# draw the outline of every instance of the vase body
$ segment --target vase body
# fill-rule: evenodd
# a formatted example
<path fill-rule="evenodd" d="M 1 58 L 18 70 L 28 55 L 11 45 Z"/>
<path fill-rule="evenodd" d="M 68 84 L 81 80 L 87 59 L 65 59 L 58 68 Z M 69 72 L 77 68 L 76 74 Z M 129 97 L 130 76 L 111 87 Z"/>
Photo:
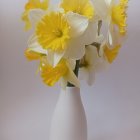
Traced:
<path fill-rule="evenodd" d="M 50 140 L 87 140 L 87 124 L 86 117 L 83 105 L 81 99 L 80 93 L 80 89 L 75 87 L 67 87 L 66 90 L 64 90 L 62 89 L 53 115 L 51 127 L 50 134 Z"/>

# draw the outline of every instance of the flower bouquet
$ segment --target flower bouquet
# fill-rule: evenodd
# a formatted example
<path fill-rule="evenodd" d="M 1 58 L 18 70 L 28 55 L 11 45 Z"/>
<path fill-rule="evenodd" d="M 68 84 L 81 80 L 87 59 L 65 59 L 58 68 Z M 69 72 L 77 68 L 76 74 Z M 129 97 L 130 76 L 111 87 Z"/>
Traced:
<path fill-rule="evenodd" d="M 114 61 L 118 54 L 121 48 L 124 38 L 126 34 L 126 17 L 127 19 L 126 11 L 128 3 L 128 0 L 117 0 L 119 1 L 111 0 L 61 0 L 57 2 L 50 0 L 30 0 L 26 3 L 24 12 L 22 15 L 22 19 L 25 23 L 25 30 L 32 29 L 33 33 L 28 42 L 28 47 L 25 51 L 25 56 L 29 61 L 34 60 L 39 61 L 38 72 L 39 72 L 44 83 L 49 86 L 54 86 L 58 81 L 61 86 L 61 92 L 59 100 L 56 107 L 52 121 L 50 136 L 50 140 L 87 140 L 87 126 L 85 114 L 80 95 L 80 80 L 85 79 L 89 85 L 93 85 L 95 78 L 95 74 L 106 68 Z"/>

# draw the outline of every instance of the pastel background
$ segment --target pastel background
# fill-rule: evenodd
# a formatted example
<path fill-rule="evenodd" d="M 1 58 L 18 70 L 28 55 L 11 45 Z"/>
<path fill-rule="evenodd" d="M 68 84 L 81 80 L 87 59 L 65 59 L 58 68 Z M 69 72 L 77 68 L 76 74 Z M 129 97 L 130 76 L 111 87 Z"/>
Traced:
<path fill-rule="evenodd" d="M 40 77 L 34 74 L 37 68 L 37 63 L 27 62 L 23 55 L 24 51 L 27 46 L 27 40 L 30 33 L 25 33 L 23 30 L 23 24 L 20 19 L 21 14 L 26 0 L 0 0 L 0 140 L 48 140 L 50 123 L 51 118 L 56 102 L 58 98 L 60 89 L 59 86 L 52 88 L 45 86 L 42 82 Z M 84 81 L 82 84 L 81 93 L 87 116 L 89 133 L 89 140 L 140 140 L 140 54 L 140 14 L 140 0 L 132 0 L 129 2 L 128 17 L 128 36 L 126 42 L 125 42 L 117 59 L 108 71 L 102 73 L 97 75 L 95 85 L 89 88 Z"/>

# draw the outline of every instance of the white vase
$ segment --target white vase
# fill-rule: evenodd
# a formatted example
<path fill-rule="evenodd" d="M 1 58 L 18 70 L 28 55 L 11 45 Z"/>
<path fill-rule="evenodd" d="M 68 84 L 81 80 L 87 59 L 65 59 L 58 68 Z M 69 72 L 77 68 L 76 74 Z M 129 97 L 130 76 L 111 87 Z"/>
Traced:
<path fill-rule="evenodd" d="M 57 104 L 53 115 L 51 127 L 50 134 L 50 140 L 87 140 L 87 123 L 84 108 L 81 99 L 80 93 L 80 89 L 75 87 L 67 87 L 66 90 L 61 90 L 60 96 Z"/>

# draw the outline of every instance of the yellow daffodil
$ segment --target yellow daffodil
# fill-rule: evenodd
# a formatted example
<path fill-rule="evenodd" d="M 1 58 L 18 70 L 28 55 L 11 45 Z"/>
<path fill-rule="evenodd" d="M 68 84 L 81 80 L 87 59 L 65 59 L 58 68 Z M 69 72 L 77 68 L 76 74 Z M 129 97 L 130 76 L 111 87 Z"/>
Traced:
<path fill-rule="evenodd" d="M 74 85 L 78 87 L 81 85 L 79 85 L 79 81 L 78 79 L 72 70 L 72 68 L 71 68 L 69 60 L 61 59 L 61 61 L 54 67 L 47 62 L 47 59 L 45 63 L 43 62 L 42 61 L 41 68 L 41 76 L 43 80 L 44 83 L 49 86 L 53 86 L 61 79 L 63 83 L 62 87 L 63 86 L 66 86 L 67 82 L 69 82 Z M 65 84 L 64 82 L 65 80 Z"/>
<path fill-rule="evenodd" d="M 125 35 L 126 31 L 126 25 L 127 27 L 126 20 L 127 18 L 126 11 L 128 3 L 128 0 L 119 0 L 118 4 L 117 2 L 116 4 L 115 0 L 93 0 L 95 7 L 96 10 L 99 18 L 104 21 L 104 20 L 107 21 L 108 27 L 107 25 L 108 30 L 107 41 L 108 45 L 111 47 L 115 46 L 121 43 L 122 42 L 117 42 L 116 39 L 121 38 Z M 118 34 L 117 36 L 115 35 Z"/>
<path fill-rule="evenodd" d="M 43 49 L 35 40 L 36 40 L 36 36 L 34 34 L 30 39 L 28 43 L 32 45 L 26 49 L 25 54 L 26 58 L 30 61 L 35 60 L 39 60 L 40 62 L 40 64 L 38 68 L 37 73 L 40 71 L 41 72 L 41 76 L 43 80 L 44 83 L 49 86 L 54 86 L 60 79 L 61 81 L 61 85 L 64 89 L 66 87 L 67 83 L 68 82 L 69 82 L 74 85 L 78 87 L 80 86 L 78 78 L 76 76 L 73 71 L 75 67 L 75 61 L 71 59 L 66 59 L 62 58 L 56 66 L 53 65 L 53 58 L 54 60 L 52 53 L 47 53 L 49 52 L 45 50 L 47 49 Z M 51 61 L 48 61 L 49 60 Z"/>
<path fill-rule="evenodd" d="M 48 15 L 45 15 L 39 22 L 36 28 L 36 35 L 38 39 L 39 44 L 45 49 L 49 49 L 55 52 L 56 51 L 61 52 L 65 50 L 67 46 L 66 46 L 68 41 L 70 38 L 70 26 L 66 19 L 63 15 L 62 13 L 55 13 L 53 12 Z"/>
<path fill-rule="evenodd" d="M 25 30 L 29 30 L 31 27 L 31 23 L 29 18 L 29 14 L 30 10 L 34 9 L 38 9 L 47 10 L 48 6 L 48 0 L 42 0 L 44 1 L 38 0 L 28 0 L 28 1 L 25 6 L 25 10 L 23 14 L 22 15 L 22 19 L 25 23 Z"/>
<path fill-rule="evenodd" d="M 79 15 L 71 13 L 66 14 L 59 10 L 54 12 L 52 11 L 47 12 L 49 13 L 44 12 L 41 10 L 31 10 L 30 12 L 30 16 L 31 22 L 35 25 L 35 33 L 33 41 L 29 41 L 29 48 L 36 48 L 37 45 L 41 47 L 47 51 L 47 52 L 52 54 L 55 57 L 53 58 L 54 62 L 53 65 L 55 66 L 58 64 L 62 57 L 65 57 L 75 59 L 80 59 L 85 53 L 85 40 L 80 38 L 83 33 L 84 33 L 87 28 L 88 24 L 88 20 L 86 17 Z"/>
<path fill-rule="evenodd" d="M 86 41 L 83 43 L 87 45 L 93 43 L 95 39 L 97 30 L 97 26 L 95 18 L 95 12 L 93 4 L 91 0 L 62 0 L 60 4 L 60 7 L 64 9 L 64 12 L 68 14 L 69 13 L 73 13 L 71 14 L 72 16 L 76 15 L 75 18 L 72 19 L 76 21 L 74 22 L 77 22 L 77 17 L 82 17 L 87 18 L 88 22 L 88 25 L 86 30 L 82 36 L 81 35 L 81 40 L 82 40 Z"/>
<path fill-rule="evenodd" d="M 92 4 L 90 0 L 62 0 L 61 6 L 65 11 L 66 12 L 71 12 L 76 13 L 80 15 L 82 15 L 90 19 L 93 18 L 94 14 L 94 9 Z"/>

